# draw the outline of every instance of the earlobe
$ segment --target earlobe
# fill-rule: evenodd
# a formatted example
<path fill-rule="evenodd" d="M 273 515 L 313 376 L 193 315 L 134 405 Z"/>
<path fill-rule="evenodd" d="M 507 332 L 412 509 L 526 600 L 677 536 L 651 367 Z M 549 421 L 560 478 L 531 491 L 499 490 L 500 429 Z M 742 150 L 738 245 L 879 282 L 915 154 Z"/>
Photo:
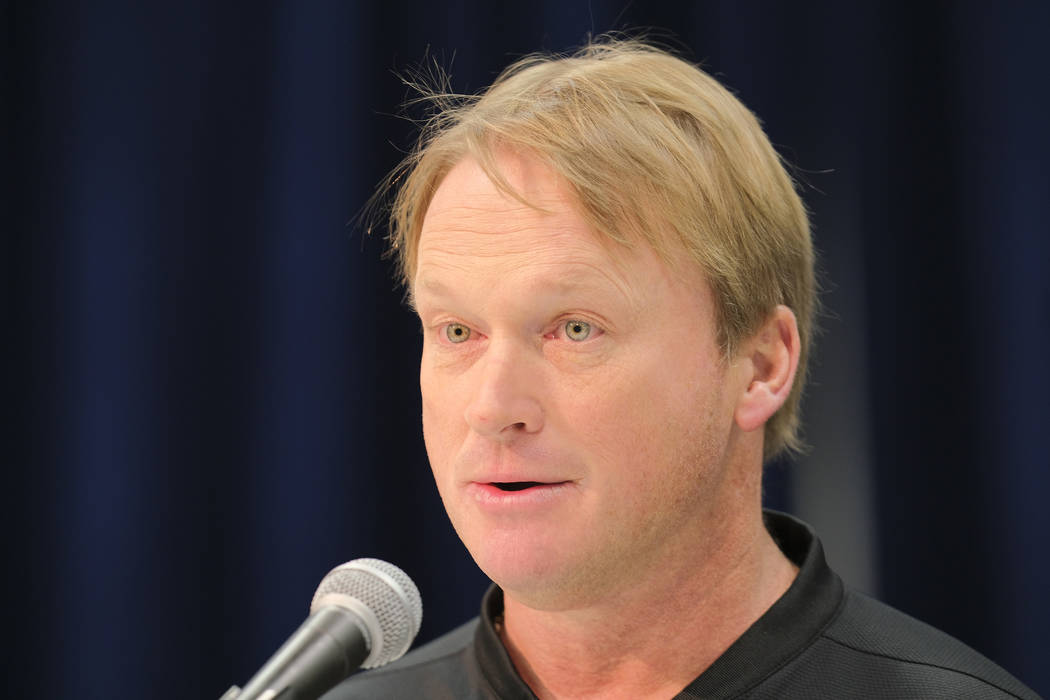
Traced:
<path fill-rule="evenodd" d="M 734 417 L 738 426 L 746 432 L 758 429 L 782 406 L 790 394 L 800 358 L 800 342 L 795 314 L 785 305 L 778 305 L 769 317 L 745 345 L 745 364 L 751 368 L 746 387 L 739 397 Z"/>

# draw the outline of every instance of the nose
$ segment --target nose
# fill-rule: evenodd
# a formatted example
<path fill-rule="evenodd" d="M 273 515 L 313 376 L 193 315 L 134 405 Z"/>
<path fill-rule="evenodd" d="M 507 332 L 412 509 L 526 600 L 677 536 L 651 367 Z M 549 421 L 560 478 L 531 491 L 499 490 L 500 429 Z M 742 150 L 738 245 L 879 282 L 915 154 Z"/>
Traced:
<path fill-rule="evenodd" d="M 507 348 L 490 347 L 486 355 L 475 364 L 476 382 L 473 395 L 465 410 L 465 420 L 472 430 L 482 436 L 503 441 L 511 440 L 523 434 L 539 432 L 543 425 L 544 415 L 539 396 L 540 387 L 536 373 L 530 370 L 527 359 L 515 354 Z"/>

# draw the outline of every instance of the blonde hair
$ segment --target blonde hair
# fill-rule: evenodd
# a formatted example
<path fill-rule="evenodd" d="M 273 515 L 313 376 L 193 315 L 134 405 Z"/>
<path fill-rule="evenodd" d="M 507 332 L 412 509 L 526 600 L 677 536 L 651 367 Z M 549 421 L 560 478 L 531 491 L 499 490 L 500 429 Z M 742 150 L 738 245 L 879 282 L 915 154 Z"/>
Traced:
<path fill-rule="evenodd" d="M 424 97 L 435 105 L 434 116 L 424 125 L 416 148 L 388 178 L 378 195 L 395 191 L 389 214 L 391 253 L 396 257 L 402 281 L 410 293 L 422 223 L 433 195 L 449 170 L 467 155 L 476 159 L 499 188 L 519 199 L 494 164 L 497 150 L 506 148 L 532 154 L 565 179 L 578 198 L 584 217 L 604 239 L 626 245 L 643 240 L 672 266 L 680 267 L 683 250 L 700 270 L 715 296 L 719 341 L 727 357 L 767 319 L 778 303 L 790 307 L 797 318 L 801 343 L 799 370 L 789 398 L 765 426 L 765 457 L 801 448 L 798 413 L 816 305 L 814 258 L 807 215 L 790 177 L 753 114 L 710 75 L 665 51 L 640 41 L 602 37 L 570 56 L 530 55 L 509 66 L 482 95 L 469 97 L 430 92 Z"/>

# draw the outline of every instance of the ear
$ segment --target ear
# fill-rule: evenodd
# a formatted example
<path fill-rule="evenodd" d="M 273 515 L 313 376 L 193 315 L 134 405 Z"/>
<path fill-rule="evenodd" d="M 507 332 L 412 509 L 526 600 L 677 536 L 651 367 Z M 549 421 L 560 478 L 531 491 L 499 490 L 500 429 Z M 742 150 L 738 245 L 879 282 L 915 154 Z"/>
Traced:
<path fill-rule="evenodd" d="M 790 394 L 800 358 L 800 341 L 795 314 L 785 305 L 778 305 L 756 333 L 744 344 L 739 357 L 742 370 L 751 376 L 745 376 L 746 388 L 738 399 L 734 416 L 736 424 L 745 432 L 758 429 L 782 406 Z"/>

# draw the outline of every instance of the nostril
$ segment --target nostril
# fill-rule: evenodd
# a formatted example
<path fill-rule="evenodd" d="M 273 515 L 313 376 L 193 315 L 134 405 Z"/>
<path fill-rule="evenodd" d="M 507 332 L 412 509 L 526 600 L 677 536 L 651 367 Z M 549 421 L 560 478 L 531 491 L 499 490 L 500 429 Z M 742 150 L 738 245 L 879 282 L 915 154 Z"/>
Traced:
<path fill-rule="evenodd" d="M 467 425 L 478 435 L 500 441 L 515 440 L 540 431 L 543 425 L 543 412 L 538 402 L 528 397 L 515 394 L 504 395 L 488 390 L 480 392 L 477 398 L 469 402 L 464 411 L 463 417 Z"/>

